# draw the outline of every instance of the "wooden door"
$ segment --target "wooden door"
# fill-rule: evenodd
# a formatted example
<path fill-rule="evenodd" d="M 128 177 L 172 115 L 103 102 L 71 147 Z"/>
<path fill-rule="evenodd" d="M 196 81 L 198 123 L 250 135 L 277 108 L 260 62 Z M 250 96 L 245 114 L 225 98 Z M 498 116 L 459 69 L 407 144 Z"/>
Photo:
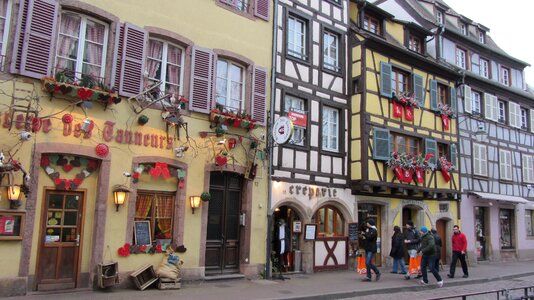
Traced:
<path fill-rule="evenodd" d="M 207 276 L 234 273 L 239 273 L 240 222 L 242 177 L 236 174 L 230 173 L 213 172 L 210 177 L 210 190 L 211 198 L 209 203 L 205 263 L 205 272 Z"/>
<path fill-rule="evenodd" d="M 437 233 L 441 238 L 442 242 L 441 253 L 441 260 L 442 264 L 447 264 L 448 260 L 446 249 L 447 249 L 448 242 L 448 238 L 446 234 L 446 229 L 447 221 L 441 219 L 436 222 L 436 229 Z"/>
<path fill-rule="evenodd" d="M 45 193 L 45 199 L 43 209 L 37 268 L 37 290 L 52 290 L 76 288 L 79 274 L 80 247 L 82 239 L 84 196 L 83 192 L 61 191 L 47 190 Z"/>

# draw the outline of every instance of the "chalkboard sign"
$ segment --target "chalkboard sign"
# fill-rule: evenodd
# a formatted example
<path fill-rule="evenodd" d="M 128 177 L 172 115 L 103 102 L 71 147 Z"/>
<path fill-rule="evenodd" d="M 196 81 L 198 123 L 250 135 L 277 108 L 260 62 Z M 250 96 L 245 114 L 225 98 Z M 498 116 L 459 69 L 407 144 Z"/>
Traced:
<path fill-rule="evenodd" d="M 349 241 L 357 241 L 358 239 L 358 223 L 350 223 L 348 224 L 349 228 Z"/>
<path fill-rule="evenodd" d="M 140 245 L 148 245 L 152 244 L 151 238 L 150 221 L 134 221 L 134 230 L 135 244 Z"/>

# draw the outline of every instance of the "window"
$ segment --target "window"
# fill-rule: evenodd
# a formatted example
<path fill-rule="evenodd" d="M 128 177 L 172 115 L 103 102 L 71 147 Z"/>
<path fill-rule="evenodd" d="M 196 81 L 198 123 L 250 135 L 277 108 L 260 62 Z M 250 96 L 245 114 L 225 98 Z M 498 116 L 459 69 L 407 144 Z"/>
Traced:
<path fill-rule="evenodd" d="M 284 101 L 284 111 L 286 115 L 290 112 L 295 112 L 303 115 L 307 115 L 306 107 L 305 104 L 305 100 L 295 97 L 286 94 Z M 292 137 L 290 141 L 291 144 L 303 146 L 305 145 L 306 137 L 306 127 L 301 125 L 296 125 L 295 123 L 294 128 L 294 132 Z"/>
<path fill-rule="evenodd" d="M 479 62 L 480 64 L 480 66 L 479 75 L 485 78 L 489 79 L 489 61 L 481 58 Z"/>
<path fill-rule="evenodd" d="M 464 69 L 466 69 L 466 51 L 460 48 L 457 48 L 456 51 L 456 65 L 461 68 Z"/>
<path fill-rule="evenodd" d="M 366 30 L 375 34 L 379 35 L 381 34 L 381 30 L 380 21 L 376 18 L 366 14 L 364 17 L 364 22 L 363 26 L 364 30 Z"/>
<path fill-rule="evenodd" d="M 222 7 L 235 12 L 240 15 L 242 15 L 250 18 L 257 17 L 267 21 L 269 21 L 269 0 L 216 0 L 216 2 L 221 3 Z M 251 3 L 255 3 L 254 5 Z"/>
<path fill-rule="evenodd" d="M 438 148 L 438 157 L 442 157 L 443 156 L 447 158 L 449 157 L 449 145 L 440 143 L 437 144 Z"/>
<path fill-rule="evenodd" d="M 150 221 L 150 224 L 152 240 L 157 242 L 158 240 L 171 239 L 173 238 L 172 233 L 174 214 L 175 195 L 172 193 L 167 193 L 152 191 L 138 191 L 135 212 L 135 221 Z"/>
<path fill-rule="evenodd" d="M 166 94 L 182 95 L 183 67 L 184 60 L 183 49 L 173 44 L 163 41 L 155 39 L 149 39 L 148 47 L 146 68 L 148 75 L 149 85 L 161 80 L 160 91 L 165 91 Z"/>
<path fill-rule="evenodd" d="M 328 107 L 323 107 L 322 118 L 322 144 L 323 150 L 334 151 L 339 151 L 339 111 L 336 109 Z"/>
<path fill-rule="evenodd" d="M 316 224 L 318 229 L 317 232 L 318 236 L 322 237 L 343 236 L 344 234 L 344 219 L 341 213 L 335 207 L 331 206 L 325 206 L 317 210 L 312 219 L 312 221 Z"/>
<path fill-rule="evenodd" d="M 534 236 L 534 226 L 532 221 L 534 218 L 534 210 L 525 210 L 525 227 L 527 236 L 531 237 Z"/>
<path fill-rule="evenodd" d="M 473 143 L 473 165 L 474 169 L 473 171 L 474 175 L 487 176 L 487 149 L 486 145 L 479 144 L 475 143 Z"/>
<path fill-rule="evenodd" d="M 523 154 L 522 157 L 522 168 L 523 182 L 532 183 L 534 183 L 534 157 L 530 155 L 527 155 Z"/>
<path fill-rule="evenodd" d="M 498 121 L 502 123 L 505 123 L 506 121 L 506 104 L 504 101 L 500 101 L 499 99 L 498 104 Z"/>
<path fill-rule="evenodd" d="M 422 54 L 423 52 L 423 45 L 422 40 L 420 37 L 412 35 L 410 35 L 409 40 L 409 49 L 411 50 Z"/>
<path fill-rule="evenodd" d="M 7 0 L 0 0 L 0 56 L 0 71 L 4 71 L 4 66 L 6 62 L 5 58 L 8 44 L 9 32 L 9 28 L 11 12 L 11 1 Z"/>
<path fill-rule="evenodd" d="M 108 25 L 90 17 L 70 12 L 62 12 L 60 18 L 60 22 L 56 58 L 56 71 L 63 71 L 68 70 L 74 72 L 78 80 L 81 79 L 81 74 L 88 75 L 96 78 L 100 78 L 104 77 L 106 52 L 107 48 Z"/>
<path fill-rule="evenodd" d="M 393 68 L 391 72 L 391 77 L 392 83 L 391 81 L 392 92 L 396 95 L 398 96 L 405 92 L 409 92 L 411 87 L 410 80 L 411 76 L 406 72 Z"/>
<path fill-rule="evenodd" d="M 307 33 L 307 23 L 303 20 L 296 17 L 290 15 L 288 19 L 287 26 L 287 47 L 288 55 L 301 59 L 306 60 L 307 58 L 307 53 L 306 49 L 307 41 L 306 37 Z"/>
<path fill-rule="evenodd" d="M 521 120 L 520 125 L 522 129 L 528 129 L 528 114 L 527 109 L 524 108 L 520 108 L 521 114 Z"/>
<path fill-rule="evenodd" d="M 444 105 L 449 104 L 449 98 L 448 87 L 444 85 L 438 83 L 437 87 L 438 91 L 438 104 Z"/>
<path fill-rule="evenodd" d="M 509 69 L 505 67 L 501 67 L 501 83 L 507 86 L 510 86 L 510 71 Z"/>
<path fill-rule="evenodd" d="M 391 151 L 394 151 L 399 153 L 416 154 L 422 153 L 421 146 L 421 139 L 396 133 L 390 133 L 390 147 Z"/>
<path fill-rule="evenodd" d="M 468 34 L 467 25 L 463 23 L 461 23 L 460 26 L 460 30 L 463 35 L 467 36 Z"/>
<path fill-rule="evenodd" d="M 510 209 L 501 209 L 499 214 L 500 228 L 500 235 L 501 249 L 512 249 L 513 247 L 512 239 L 513 233 L 513 211 Z"/>
<path fill-rule="evenodd" d="M 512 180 L 512 169 L 511 152 L 506 150 L 505 150 L 500 149 L 499 152 L 500 175 L 500 179 L 508 180 Z"/>
<path fill-rule="evenodd" d="M 444 23 L 443 14 L 442 12 L 438 10 L 436 13 L 436 19 L 438 24 L 443 25 Z"/>
<path fill-rule="evenodd" d="M 337 72 L 341 71 L 339 59 L 340 55 L 339 54 L 340 47 L 339 46 L 339 35 L 335 34 L 328 31 L 324 31 L 323 36 L 323 68 L 331 70 Z"/>
<path fill-rule="evenodd" d="M 479 42 L 484 44 L 485 42 L 485 35 L 484 31 L 480 31 L 478 32 Z"/>
<path fill-rule="evenodd" d="M 481 114 L 481 94 L 477 92 L 473 91 L 472 92 L 472 112 L 474 113 Z"/>
<path fill-rule="evenodd" d="M 239 112 L 244 110 L 244 93 L 245 81 L 244 68 L 229 60 L 219 58 L 217 62 L 216 92 L 216 103 L 221 105 L 234 112 Z"/>

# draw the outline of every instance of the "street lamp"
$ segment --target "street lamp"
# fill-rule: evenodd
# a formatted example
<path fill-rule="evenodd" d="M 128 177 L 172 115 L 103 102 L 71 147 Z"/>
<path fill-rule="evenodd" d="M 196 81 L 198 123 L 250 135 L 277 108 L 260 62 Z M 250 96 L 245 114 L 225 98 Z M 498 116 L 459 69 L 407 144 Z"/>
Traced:
<path fill-rule="evenodd" d="M 475 135 L 475 139 L 479 142 L 485 142 L 488 136 L 488 133 L 485 127 L 484 123 L 479 123 L 478 126 L 477 131 L 473 134 Z"/>

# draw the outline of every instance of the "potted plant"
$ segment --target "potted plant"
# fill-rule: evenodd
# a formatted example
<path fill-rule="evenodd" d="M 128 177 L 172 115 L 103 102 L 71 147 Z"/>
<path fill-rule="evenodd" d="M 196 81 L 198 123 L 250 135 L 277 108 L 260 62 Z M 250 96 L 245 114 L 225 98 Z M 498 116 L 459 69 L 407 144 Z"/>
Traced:
<path fill-rule="evenodd" d="M 202 201 L 209 201 L 211 198 L 211 194 L 208 192 L 203 192 L 200 197 Z"/>

